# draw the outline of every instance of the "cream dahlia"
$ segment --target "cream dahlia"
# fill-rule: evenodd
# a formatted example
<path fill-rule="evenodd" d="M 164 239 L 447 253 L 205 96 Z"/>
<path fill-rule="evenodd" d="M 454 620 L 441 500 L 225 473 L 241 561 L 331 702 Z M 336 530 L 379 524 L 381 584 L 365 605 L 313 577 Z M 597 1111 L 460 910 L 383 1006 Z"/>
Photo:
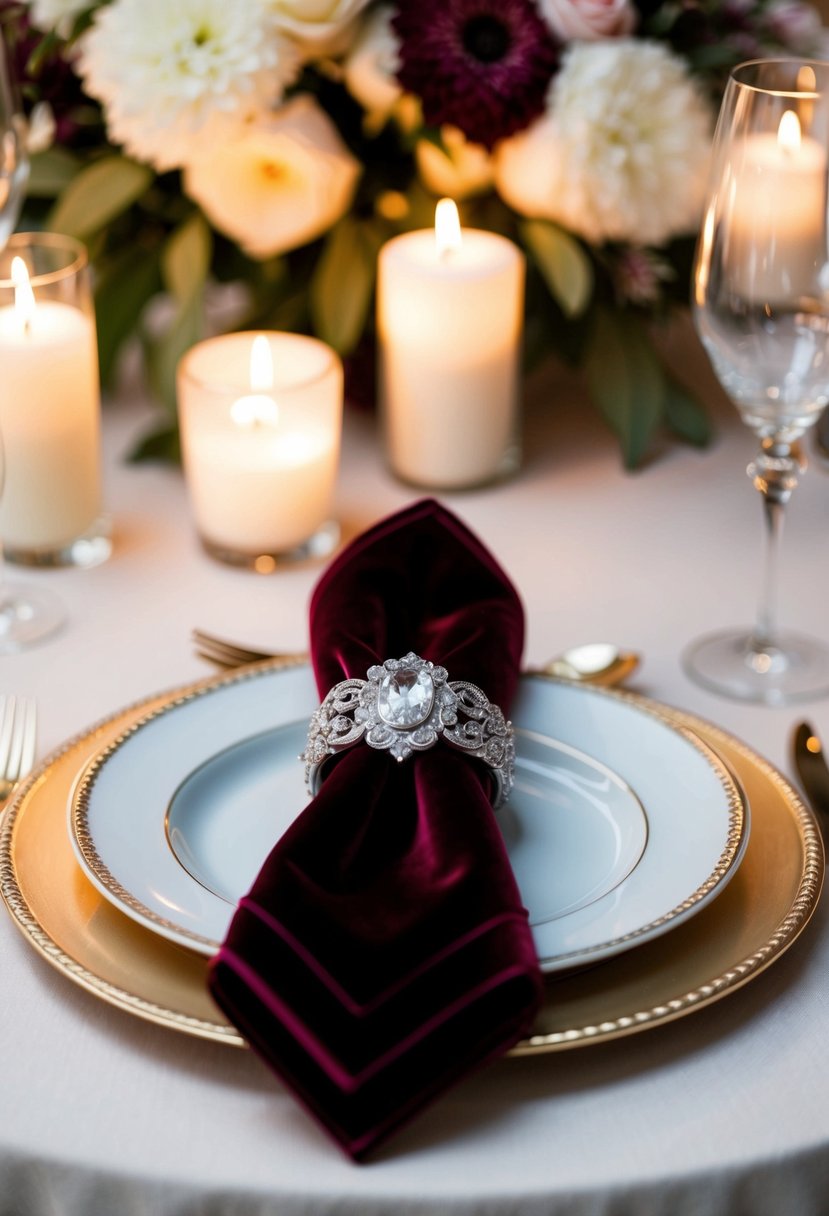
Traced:
<path fill-rule="evenodd" d="M 659 43 L 625 38 L 607 41 L 574 43 L 568 50 L 548 95 L 546 114 L 532 126 L 500 145 L 496 158 L 496 185 L 504 200 L 522 214 L 554 220 L 593 243 L 618 241 L 657 246 L 674 236 L 693 231 L 698 224 L 710 148 L 712 119 L 710 107 L 690 76 L 684 62 Z"/>
<path fill-rule="evenodd" d="M 289 42 L 277 34 L 262 0 L 183 0 L 117 0 L 97 11 L 93 27 L 82 41 L 79 69 L 87 91 L 104 105 L 109 136 L 135 157 L 164 170 L 184 165 L 201 149 L 227 137 L 240 122 L 247 120 L 280 99 L 285 85 L 296 75 L 297 55 Z"/>

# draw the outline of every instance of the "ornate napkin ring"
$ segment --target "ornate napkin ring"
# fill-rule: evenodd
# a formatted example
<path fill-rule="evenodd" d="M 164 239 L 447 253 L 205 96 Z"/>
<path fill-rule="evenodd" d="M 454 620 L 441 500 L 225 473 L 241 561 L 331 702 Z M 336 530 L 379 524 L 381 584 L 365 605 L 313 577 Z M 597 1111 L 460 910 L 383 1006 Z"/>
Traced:
<path fill-rule="evenodd" d="M 480 688 L 465 681 L 449 681 L 447 670 L 410 652 L 401 659 L 389 659 L 368 669 L 367 680 L 350 678 L 333 686 L 310 720 L 305 752 L 300 758 L 305 761 L 305 780 L 312 797 L 319 791 L 323 767 L 329 757 L 365 741 L 371 748 L 387 750 L 400 762 L 417 752 L 428 750 L 441 739 L 449 745 L 486 763 L 492 771 L 496 784 L 494 808 L 507 801 L 514 782 L 514 729 L 499 707 L 491 703 Z"/>

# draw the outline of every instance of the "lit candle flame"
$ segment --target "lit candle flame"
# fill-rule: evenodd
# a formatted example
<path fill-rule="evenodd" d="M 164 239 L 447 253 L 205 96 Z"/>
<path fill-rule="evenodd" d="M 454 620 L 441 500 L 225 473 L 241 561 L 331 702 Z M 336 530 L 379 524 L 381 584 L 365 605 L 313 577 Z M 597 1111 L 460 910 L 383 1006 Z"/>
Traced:
<path fill-rule="evenodd" d="M 778 129 L 778 144 L 785 152 L 792 153 L 797 151 L 801 144 L 801 129 L 799 120 L 794 111 L 788 110 L 782 116 Z"/>
<path fill-rule="evenodd" d="M 269 340 L 261 333 L 255 337 L 251 348 L 250 367 L 250 384 L 253 392 L 262 392 L 272 389 L 274 378 L 272 355 Z"/>
<path fill-rule="evenodd" d="M 460 250 L 462 243 L 460 221 L 457 207 L 453 199 L 443 198 L 437 204 L 435 214 L 435 238 L 438 257 L 443 259 Z"/>
<path fill-rule="evenodd" d="M 21 321 L 24 333 L 29 334 L 35 311 L 35 300 L 26 263 L 20 256 L 12 257 L 11 275 L 15 291 L 15 312 Z"/>
<path fill-rule="evenodd" d="M 257 335 L 254 339 L 251 350 L 249 375 L 251 392 L 233 402 L 230 408 L 231 417 L 240 427 L 251 428 L 263 425 L 277 426 L 279 417 L 278 405 L 268 394 L 273 387 L 274 377 L 273 361 L 269 340 L 263 335 Z"/>

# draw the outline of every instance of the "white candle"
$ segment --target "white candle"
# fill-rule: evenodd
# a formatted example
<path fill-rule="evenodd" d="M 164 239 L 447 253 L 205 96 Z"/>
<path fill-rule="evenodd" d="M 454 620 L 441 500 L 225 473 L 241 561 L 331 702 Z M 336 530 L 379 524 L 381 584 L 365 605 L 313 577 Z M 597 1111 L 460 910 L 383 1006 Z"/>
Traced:
<path fill-rule="evenodd" d="M 239 332 L 198 343 L 181 361 L 178 380 L 179 410 L 185 472 L 197 529 L 208 550 L 219 556 L 257 566 L 257 559 L 300 551 L 329 519 L 338 466 L 342 410 L 342 367 L 332 349 L 311 338 L 287 334 L 253 335 Z M 273 568 L 260 561 L 259 569 Z"/>
<path fill-rule="evenodd" d="M 826 155 L 818 140 L 802 136 L 798 117 L 792 110 L 784 112 L 776 133 L 754 134 L 745 140 L 740 158 L 735 157 L 732 181 L 724 205 L 729 219 L 724 256 L 731 288 L 737 294 L 758 304 L 791 301 L 818 290 L 818 275 L 827 259 L 826 228 Z"/>
<path fill-rule="evenodd" d="M 11 550 L 38 553 L 57 551 L 83 535 L 95 521 L 101 510 L 99 392 L 96 336 L 93 320 L 77 307 L 51 299 L 38 299 L 37 278 L 33 291 L 25 262 L 18 256 L 13 259 L 14 302 L 0 308 L 0 427 L 5 455 L 5 480 L 0 501 L 0 537 Z"/>
<path fill-rule="evenodd" d="M 515 244 L 498 234 L 456 227 L 457 212 L 450 203 L 449 232 L 425 230 L 404 234 L 389 241 L 381 250 L 378 272 L 378 327 L 380 343 L 380 388 L 388 454 L 393 471 L 405 480 L 434 488 L 460 488 L 482 484 L 515 468 L 518 458 L 518 415 L 524 272 L 524 259 Z M 438 207 L 437 224 L 442 224 L 443 201 Z"/>

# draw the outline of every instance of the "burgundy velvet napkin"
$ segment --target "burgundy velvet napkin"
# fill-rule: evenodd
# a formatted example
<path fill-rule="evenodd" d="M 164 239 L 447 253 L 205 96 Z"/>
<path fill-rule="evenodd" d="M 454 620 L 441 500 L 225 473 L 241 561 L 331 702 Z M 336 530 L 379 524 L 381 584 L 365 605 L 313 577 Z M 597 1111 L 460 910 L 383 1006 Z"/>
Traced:
<path fill-rule="evenodd" d="M 221 950 L 211 964 L 209 983 L 215 1000 L 250 1043 L 353 1158 L 358 1159 L 463 1074 L 506 1051 L 531 1028 L 541 999 L 541 976 L 530 929 L 491 805 L 491 776 L 485 764 L 441 743 L 400 763 L 362 743 L 332 760 L 321 790 L 272 850 L 248 895 L 241 901 Z M 425 500 L 377 524 L 347 547 L 319 580 L 309 611 L 312 655 L 320 699 L 343 678 L 365 678 L 368 667 L 411 651 L 448 669 L 450 679 L 474 682 L 507 714 L 516 687 L 523 641 L 523 610 L 516 592 L 491 555 L 459 520 L 433 500 Z"/>

